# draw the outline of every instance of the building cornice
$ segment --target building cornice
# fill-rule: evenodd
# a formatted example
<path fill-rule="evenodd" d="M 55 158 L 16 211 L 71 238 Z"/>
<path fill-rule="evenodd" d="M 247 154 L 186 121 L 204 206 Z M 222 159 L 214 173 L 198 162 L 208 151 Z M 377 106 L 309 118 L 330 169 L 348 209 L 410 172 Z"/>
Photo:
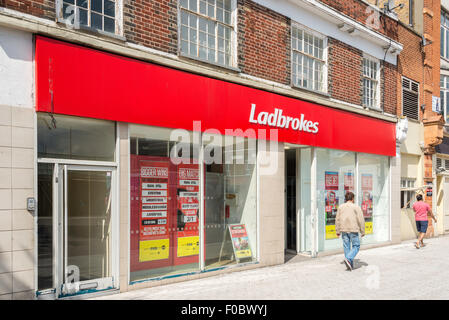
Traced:
<path fill-rule="evenodd" d="M 42 19 L 5 8 L 0 8 L 0 26 L 11 28 L 45 36 L 77 44 L 144 61 L 201 75 L 267 91 L 297 99 L 308 101 L 325 106 L 350 112 L 390 122 L 397 122 L 397 118 L 377 112 L 362 108 L 358 108 L 334 101 L 317 94 L 296 89 L 280 84 L 268 82 L 262 79 L 240 75 L 235 71 L 210 67 L 181 59 L 176 56 L 157 51 L 153 49 L 144 50 L 140 47 L 115 38 L 111 38 L 83 32 L 65 27 L 60 25 L 55 22 Z"/>
<path fill-rule="evenodd" d="M 397 55 L 403 50 L 402 44 L 370 28 L 348 16 L 343 14 L 329 6 L 316 0 L 287 0 L 301 7 L 315 12 L 316 14 L 337 25 L 343 24 L 347 30 L 356 36 L 366 39 L 383 47 L 386 49 L 388 48 L 390 54 Z"/>

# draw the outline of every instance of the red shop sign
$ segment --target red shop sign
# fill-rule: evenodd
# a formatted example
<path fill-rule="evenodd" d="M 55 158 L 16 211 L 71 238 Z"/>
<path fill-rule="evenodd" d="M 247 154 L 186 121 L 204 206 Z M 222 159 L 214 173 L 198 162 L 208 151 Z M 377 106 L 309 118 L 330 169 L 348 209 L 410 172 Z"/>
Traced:
<path fill-rule="evenodd" d="M 335 149 L 394 156 L 396 147 L 395 138 L 395 123 L 372 118 L 228 82 L 173 69 L 36 35 L 36 63 L 37 111 L 47 112 L 171 128 L 193 130 L 193 121 L 201 121 L 201 130 L 216 129 L 225 134 L 225 129 L 240 130 L 278 129 L 278 141 Z M 236 132 L 227 134 L 242 135 Z"/>

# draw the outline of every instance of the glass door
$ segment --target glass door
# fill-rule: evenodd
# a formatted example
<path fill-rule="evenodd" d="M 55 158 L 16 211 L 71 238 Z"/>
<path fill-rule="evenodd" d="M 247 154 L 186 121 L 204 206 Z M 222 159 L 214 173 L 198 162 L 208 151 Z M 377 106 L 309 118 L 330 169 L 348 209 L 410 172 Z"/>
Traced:
<path fill-rule="evenodd" d="M 60 165 L 59 170 L 58 189 L 59 193 L 58 218 L 58 236 L 60 245 L 58 249 L 59 255 L 59 279 L 61 291 L 60 296 L 72 295 L 114 288 L 113 267 L 114 262 L 112 246 L 113 220 L 115 204 L 114 190 L 115 180 L 115 168 L 82 166 Z"/>

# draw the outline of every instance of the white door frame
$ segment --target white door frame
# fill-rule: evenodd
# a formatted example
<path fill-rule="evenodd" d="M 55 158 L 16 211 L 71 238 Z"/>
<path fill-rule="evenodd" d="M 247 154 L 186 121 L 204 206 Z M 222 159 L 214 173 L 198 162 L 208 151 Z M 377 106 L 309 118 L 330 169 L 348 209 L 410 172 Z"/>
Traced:
<path fill-rule="evenodd" d="M 116 162 L 102 162 L 75 160 L 49 159 L 38 159 L 38 163 L 54 163 L 53 176 L 53 266 L 55 297 L 60 298 L 66 295 L 75 295 L 79 293 L 79 289 L 99 291 L 107 289 L 119 289 L 119 222 L 118 197 L 118 166 Z M 63 256 L 64 249 L 62 245 L 68 246 L 64 238 L 68 227 L 63 223 L 64 217 L 67 213 L 67 207 L 63 206 L 67 199 L 65 185 L 67 170 L 74 171 L 110 171 L 112 175 L 111 180 L 112 195 L 111 204 L 111 238 L 111 277 L 95 281 L 86 281 L 77 283 L 70 291 L 73 291 L 68 294 L 67 289 L 64 285 L 67 276 L 63 274 L 65 260 L 66 262 L 68 258 Z M 97 281 L 97 288 L 89 288 L 90 284 Z"/>

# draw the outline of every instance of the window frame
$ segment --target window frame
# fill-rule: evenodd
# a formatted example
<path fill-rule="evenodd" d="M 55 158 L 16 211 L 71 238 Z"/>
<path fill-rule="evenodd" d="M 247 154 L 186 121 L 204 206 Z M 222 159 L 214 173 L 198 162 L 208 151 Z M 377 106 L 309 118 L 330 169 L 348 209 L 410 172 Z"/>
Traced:
<path fill-rule="evenodd" d="M 241 71 L 238 67 L 238 54 L 237 50 L 238 40 L 238 7 L 237 0 L 231 0 L 231 24 L 226 24 L 219 21 L 215 18 L 212 18 L 199 12 L 194 11 L 181 7 L 180 1 L 177 1 L 177 16 L 178 46 L 177 51 L 179 57 L 187 58 L 209 64 L 236 71 Z M 182 19 L 181 15 L 182 11 L 183 10 L 189 13 L 205 19 L 209 21 L 213 21 L 215 25 L 215 49 L 214 49 L 216 61 L 200 58 L 199 55 L 195 56 L 189 54 L 183 53 L 181 49 L 182 41 L 181 33 L 182 23 Z M 231 28 L 230 51 L 230 65 L 223 64 L 218 62 L 218 43 L 217 45 L 218 37 L 218 24 L 221 24 Z M 199 49 L 199 28 L 198 26 L 199 20 L 198 18 L 197 27 L 197 45 Z M 197 0 L 197 8 L 199 8 L 199 0 Z M 217 7 L 215 2 L 215 13 Z"/>
<path fill-rule="evenodd" d="M 290 69 L 291 75 L 290 79 L 292 87 L 301 89 L 321 94 L 328 94 L 328 55 L 328 38 L 327 36 L 305 26 L 297 22 L 292 21 L 290 29 Z M 294 52 L 323 63 L 323 90 L 312 89 L 302 86 L 296 84 L 296 80 L 293 76 L 294 72 L 293 73 L 294 64 L 293 62 Z M 311 55 L 303 51 L 293 49 L 293 32 L 294 28 L 298 29 L 322 40 L 323 40 L 323 58 L 322 60 Z M 304 35 L 302 39 L 303 43 L 302 47 L 304 48 Z M 314 71 L 313 76 L 314 78 Z"/>
<path fill-rule="evenodd" d="M 417 110 L 418 119 L 414 119 L 407 116 L 406 116 L 408 120 L 420 122 L 420 83 L 409 78 L 402 76 L 401 77 L 401 115 L 404 116 L 404 89 L 405 89 L 411 92 L 416 93 L 410 89 L 404 88 L 403 83 L 404 79 L 410 81 L 410 86 L 414 83 L 418 86 L 417 95 L 418 95 L 417 100 L 418 101 Z"/>
<path fill-rule="evenodd" d="M 123 0 L 114 0 L 115 4 L 115 18 L 114 16 L 115 24 L 115 31 L 113 32 L 106 31 L 94 28 L 89 25 L 85 25 L 79 24 L 78 27 L 75 24 L 70 27 L 77 30 L 81 30 L 90 31 L 99 34 L 124 40 L 123 33 Z M 66 24 L 63 13 L 63 4 L 64 0 L 56 0 L 55 6 L 56 12 L 56 18 L 58 23 Z M 90 25 L 91 17 L 91 0 L 89 0 L 87 12 L 88 12 L 88 20 Z M 74 6 L 77 7 L 76 0 Z M 104 16 L 103 12 L 101 16 Z M 104 23 L 103 28 L 104 30 Z M 104 1 L 103 4 L 104 7 Z"/>
<path fill-rule="evenodd" d="M 414 202 L 414 191 L 411 191 L 401 190 L 401 209 L 411 209 Z M 417 178 L 401 177 L 401 189 L 404 188 L 415 188 L 416 186 Z M 404 199 L 404 204 L 409 203 L 408 207 L 403 207 L 402 199 L 403 201 Z M 403 186 L 403 181 L 405 184 L 405 186 Z M 409 186 L 411 182 L 412 186 Z"/>
<path fill-rule="evenodd" d="M 380 84 L 381 83 L 380 74 L 381 67 L 380 66 L 380 60 L 369 55 L 365 53 L 364 53 L 362 57 L 362 106 L 371 109 L 377 110 L 381 110 L 380 97 L 380 93 L 381 89 Z M 365 98 L 364 81 L 365 79 L 369 81 L 375 81 L 375 105 L 371 106 L 365 104 L 364 102 Z M 364 61 L 366 60 L 370 62 L 374 62 L 376 64 L 376 68 L 375 72 L 377 77 L 373 78 L 369 77 L 364 74 Z"/>
<path fill-rule="evenodd" d="M 442 112 L 446 124 L 448 123 L 448 119 L 449 113 L 448 115 L 448 110 L 449 104 L 448 106 L 449 98 L 449 75 L 441 74 L 440 73 L 440 95 Z M 443 85 L 442 87 L 441 85 L 442 83 Z"/>
<path fill-rule="evenodd" d="M 443 10 L 441 10 L 440 28 L 440 58 L 447 60 L 449 60 L 449 13 Z M 441 20 L 444 20 L 444 22 L 442 21 Z"/>

